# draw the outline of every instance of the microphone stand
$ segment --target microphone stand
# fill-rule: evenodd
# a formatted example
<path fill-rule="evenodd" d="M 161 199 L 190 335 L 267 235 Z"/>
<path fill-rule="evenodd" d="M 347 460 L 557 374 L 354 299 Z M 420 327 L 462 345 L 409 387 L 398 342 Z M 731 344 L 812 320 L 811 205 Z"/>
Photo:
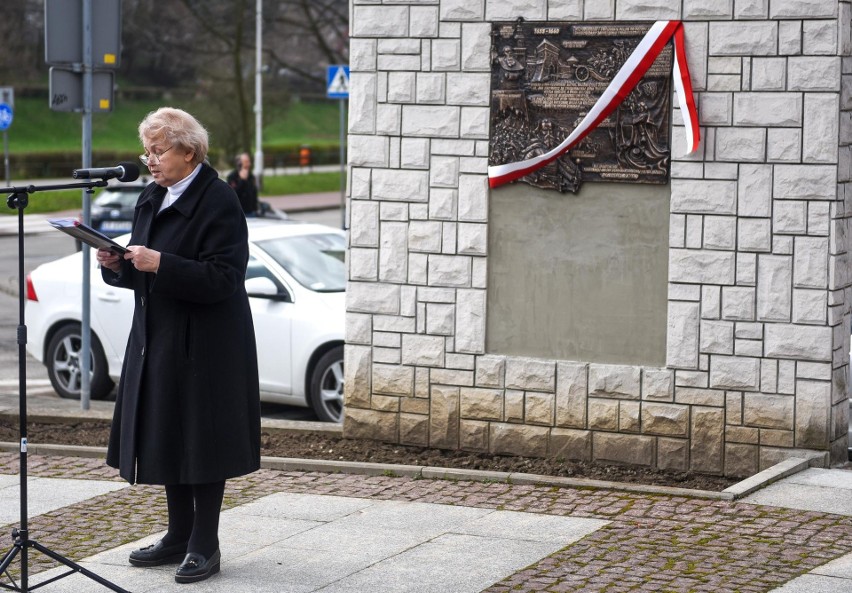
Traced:
<path fill-rule="evenodd" d="M 19 324 L 17 328 L 17 337 L 19 364 L 20 476 L 20 528 L 12 529 L 13 546 L 5 554 L 0 562 L 0 575 L 5 574 L 12 585 L 0 583 L 0 588 L 25 593 L 78 572 L 117 593 L 130 593 L 125 590 L 65 557 L 29 538 L 27 500 L 27 473 L 26 356 L 27 330 L 25 323 L 26 283 L 24 269 L 24 223 L 23 212 L 29 202 L 28 194 L 46 190 L 86 189 L 93 193 L 93 188 L 107 186 L 106 178 L 95 181 L 88 181 L 69 184 L 0 188 L 0 192 L 5 193 L 10 192 L 7 198 L 7 206 L 18 211 L 18 273 L 19 295 Z M 28 587 L 28 552 L 30 548 L 34 549 L 71 569 L 32 587 Z M 21 566 L 20 584 L 15 582 L 8 570 L 9 565 L 20 552 Z"/>

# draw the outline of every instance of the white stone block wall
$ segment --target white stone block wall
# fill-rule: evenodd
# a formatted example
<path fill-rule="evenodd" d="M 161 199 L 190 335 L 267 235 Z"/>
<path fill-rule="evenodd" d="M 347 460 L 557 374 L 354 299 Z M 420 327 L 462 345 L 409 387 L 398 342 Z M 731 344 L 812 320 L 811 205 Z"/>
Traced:
<path fill-rule="evenodd" d="M 829 451 L 834 462 L 845 459 L 847 445 L 849 349 L 852 303 L 849 245 L 852 196 L 852 10 L 848 1 L 820 0 L 353 0 L 351 7 L 350 171 L 345 434 L 415 445 L 634 464 L 744 476 L 805 450 Z M 697 153 L 686 156 L 679 113 L 673 113 L 667 364 L 656 368 L 528 358 L 485 352 L 489 190 L 486 178 L 489 124 L 490 21 L 526 19 L 592 21 L 681 19 L 685 22 L 689 63 L 704 137 Z"/>

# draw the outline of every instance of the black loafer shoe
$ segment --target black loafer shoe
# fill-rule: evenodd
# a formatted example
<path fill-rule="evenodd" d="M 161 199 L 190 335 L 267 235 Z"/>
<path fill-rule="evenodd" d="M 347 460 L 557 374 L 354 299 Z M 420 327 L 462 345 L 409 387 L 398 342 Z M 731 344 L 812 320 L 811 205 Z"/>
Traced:
<path fill-rule="evenodd" d="M 164 545 L 162 539 L 154 544 L 135 550 L 130 553 L 129 560 L 130 564 L 141 567 L 151 567 L 160 565 L 180 562 L 186 554 L 187 546 L 188 542 L 184 542 L 170 545 Z"/>
<path fill-rule="evenodd" d="M 191 583 L 204 580 L 219 572 L 220 568 L 220 551 L 217 549 L 212 556 L 208 559 L 197 553 L 188 553 L 181 564 L 177 569 L 175 575 L 175 581 L 178 583 Z"/>

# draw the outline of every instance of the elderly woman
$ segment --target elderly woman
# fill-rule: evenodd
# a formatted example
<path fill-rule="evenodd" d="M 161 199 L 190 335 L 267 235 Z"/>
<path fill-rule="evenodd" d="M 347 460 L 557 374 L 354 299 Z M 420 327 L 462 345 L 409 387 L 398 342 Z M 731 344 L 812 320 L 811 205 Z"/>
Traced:
<path fill-rule="evenodd" d="M 179 109 L 162 108 L 147 115 L 138 128 L 145 154 L 140 157 L 155 180 L 138 197 L 128 252 L 122 258 L 104 249 L 97 252 L 105 283 L 135 291 L 135 308 L 115 408 L 106 462 L 130 483 L 164 484 L 168 509 L 168 532 L 158 543 L 131 552 L 130 564 L 147 567 L 180 562 L 175 578 L 178 583 L 202 581 L 220 570 L 218 523 L 226 479 L 258 470 L 260 458 L 260 427 L 258 370 L 252 319 L 244 282 L 248 256 L 247 225 L 236 194 L 205 161 L 208 148 L 207 132 L 191 115 Z"/>

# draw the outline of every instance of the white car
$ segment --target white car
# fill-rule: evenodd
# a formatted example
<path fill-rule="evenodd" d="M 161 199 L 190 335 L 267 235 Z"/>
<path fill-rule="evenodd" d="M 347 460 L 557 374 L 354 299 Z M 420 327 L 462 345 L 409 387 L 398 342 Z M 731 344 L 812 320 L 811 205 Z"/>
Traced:
<path fill-rule="evenodd" d="M 343 391 L 343 353 L 345 314 L 344 232 L 325 226 L 290 222 L 249 220 L 250 256 L 245 280 L 255 326 L 261 396 L 262 401 L 312 407 L 321 421 L 342 421 Z M 81 351 L 82 255 L 78 253 L 39 266 L 27 276 L 26 323 L 28 327 L 28 352 L 47 367 L 49 377 L 56 392 L 63 398 L 79 398 L 81 388 L 80 355 Z M 92 399 L 103 399 L 111 393 L 120 373 L 131 324 L 134 299 L 132 290 L 109 286 L 102 281 L 96 260 L 92 253 L 90 314 L 92 359 L 90 390 Z M 124 246 L 130 238 L 127 234 L 115 240 Z"/>

